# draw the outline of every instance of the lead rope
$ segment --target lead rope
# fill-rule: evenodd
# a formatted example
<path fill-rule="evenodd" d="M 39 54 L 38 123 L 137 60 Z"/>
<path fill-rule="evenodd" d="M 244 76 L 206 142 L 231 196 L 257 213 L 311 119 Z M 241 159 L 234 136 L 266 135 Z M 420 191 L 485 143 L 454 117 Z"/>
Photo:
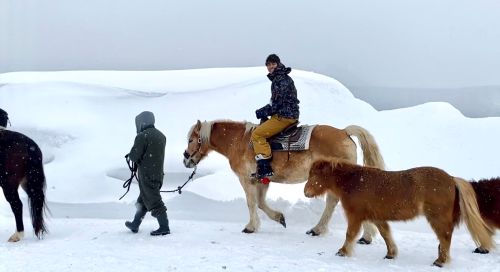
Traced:
<path fill-rule="evenodd" d="M 189 177 L 183 185 L 177 187 L 177 189 L 173 190 L 160 190 L 161 193 L 163 193 L 178 192 L 180 194 L 182 193 L 182 189 L 188 182 L 192 180 L 195 174 L 196 174 L 197 166 L 195 166 L 193 171 Z"/>
<path fill-rule="evenodd" d="M 137 176 L 137 164 L 131 161 L 127 155 L 125 158 L 130 171 L 131 171 L 131 175 L 129 179 L 128 179 L 124 182 L 122 187 L 127 188 L 126 192 L 118 199 L 120 200 L 129 192 L 132 181 L 134 177 L 135 177 L 138 182 L 139 180 Z M 196 174 L 197 166 L 195 166 L 193 171 L 186 181 L 185 181 L 183 185 L 177 187 L 177 189 L 173 190 L 160 190 L 161 193 L 164 193 L 177 192 L 181 194 L 184 187 L 189 181 L 193 180 L 194 175 Z"/>
<path fill-rule="evenodd" d="M 131 171 L 131 175 L 130 178 L 125 181 L 122 186 L 123 188 L 127 188 L 126 192 L 118 199 L 120 200 L 129 192 L 132 181 L 134 177 L 135 177 L 137 181 L 139 180 L 137 176 L 137 164 L 131 161 L 129 158 L 128 154 L 126 156 L 125 155 L 126 161 L 130 171 Z"/>

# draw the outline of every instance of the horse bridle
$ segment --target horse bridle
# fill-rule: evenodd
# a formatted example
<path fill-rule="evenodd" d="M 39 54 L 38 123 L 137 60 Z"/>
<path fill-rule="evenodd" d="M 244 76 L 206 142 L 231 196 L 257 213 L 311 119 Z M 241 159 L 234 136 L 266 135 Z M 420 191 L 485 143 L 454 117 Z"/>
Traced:
<path fill-rule="evenodd" d="M 191 154 L 188 153 L 186 149 L 183 154 L 183 155 L 186 160 L 190 161 L 196 165 L 198 164 L 193 160 L 193 155 L 194 157 L 197 153 L 201 153 L 199 154 L 203 155 L 200 150 L 201 150 L 202 144 L 202 138 L 200 137 L 198 137 L 198 143 L 199 145 L 196 151 L 195 151 Z"/>

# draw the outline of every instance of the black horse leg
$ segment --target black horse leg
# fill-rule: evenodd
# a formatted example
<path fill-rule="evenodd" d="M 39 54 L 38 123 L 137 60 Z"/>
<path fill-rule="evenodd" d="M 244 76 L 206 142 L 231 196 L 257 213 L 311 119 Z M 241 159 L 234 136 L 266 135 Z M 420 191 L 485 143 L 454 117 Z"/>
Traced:
<path fill-rule="evenodd" d="M 23 219 L 22 217 L 23 205 L 19 197 L 19 195 L 17 189 L 8 188 L 4 188 L 8 186 L 4 186 L 3 190 L 5 198 L 9 203 L 14 214 L 16 222 L 16 226 L 17 232 L 23 232 L 24 230 Z"/>

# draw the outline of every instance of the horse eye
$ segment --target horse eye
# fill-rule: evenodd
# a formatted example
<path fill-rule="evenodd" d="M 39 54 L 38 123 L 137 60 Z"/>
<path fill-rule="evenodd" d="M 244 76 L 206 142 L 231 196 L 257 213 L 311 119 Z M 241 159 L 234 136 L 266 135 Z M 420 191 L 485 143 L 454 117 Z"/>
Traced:
<path fill-rule="evenodd" d="M 190 138 L 189 143 L 193 142 L 192 138 L 191 140 Z"/>

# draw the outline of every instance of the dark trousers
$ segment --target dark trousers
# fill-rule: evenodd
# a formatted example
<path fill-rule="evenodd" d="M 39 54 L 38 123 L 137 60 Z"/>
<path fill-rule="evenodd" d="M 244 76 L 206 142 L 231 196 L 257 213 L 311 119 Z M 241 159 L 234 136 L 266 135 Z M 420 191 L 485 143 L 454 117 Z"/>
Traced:
<path fill-rule="evenodd" d="M 137 204 L 141 205 L 147 209 L 147 211 L 150 211 L 152 216 L 156 217 L 167 210 L 165 205 L 160 194 L 160 190 L 163 182 L 162 180 L 152 180 L 145 178 L 140 178 L 139 183 L 140 194 L 137 200 Z"/>

